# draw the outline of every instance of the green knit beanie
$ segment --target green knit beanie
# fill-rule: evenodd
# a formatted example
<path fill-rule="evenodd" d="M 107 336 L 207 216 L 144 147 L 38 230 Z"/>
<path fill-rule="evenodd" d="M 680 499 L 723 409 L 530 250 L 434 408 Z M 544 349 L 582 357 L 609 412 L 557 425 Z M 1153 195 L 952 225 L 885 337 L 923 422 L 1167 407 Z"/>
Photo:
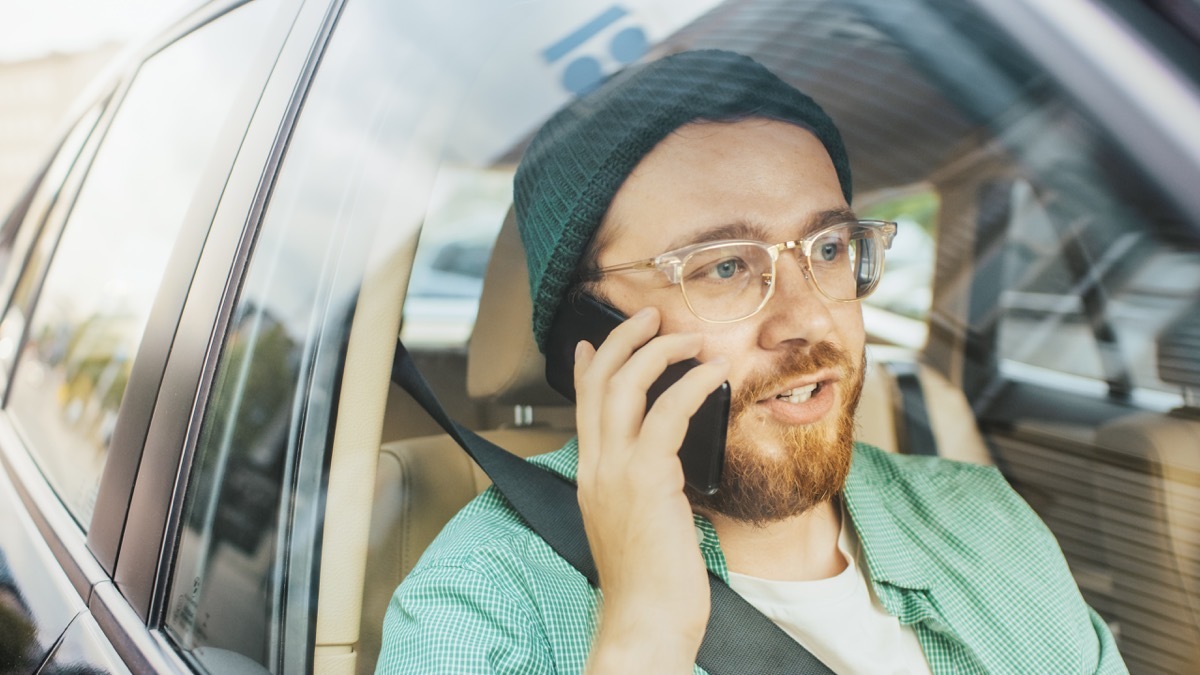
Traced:
<path fill-rule="evenodd" d="M 722 121 L 758 117 L 790 122 L 813 132 L 829 153 L 847 203 L 852 195 L 849 162 L 839 133 L 829 116 L 809 97 L 784 82 L 751 58 L 727 51 L 703 50 L 680 53 L 624 70 L 606 81 L 600 88 L 565 107 L 548 120 L 531 141 L 514 177 L 514 202 L 517 224 L 524 244 L 529 274 L 535 338 L 542 352 L 550 325 L 573 279 L 574 271 L 621 185 L 642 158 L 673 130 L 696 120 Z"/>

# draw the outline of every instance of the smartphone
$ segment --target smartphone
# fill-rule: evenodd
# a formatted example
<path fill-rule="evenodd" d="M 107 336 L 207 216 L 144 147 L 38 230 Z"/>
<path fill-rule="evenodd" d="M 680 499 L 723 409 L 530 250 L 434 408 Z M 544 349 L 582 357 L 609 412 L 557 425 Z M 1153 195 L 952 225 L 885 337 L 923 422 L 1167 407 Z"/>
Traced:
<path fill-rule="evenodd" d="M 575 293 L 559 308 L 548 335 L 546 358 L 546 377 L 552 387 L 571 401 L 575 402 L 574 373 L 575 347 L 583 339 L 598 348 L 610 332 L 627 318 L 621 312 L 587 294 Z M 701 494 L 712 495 L 718 490 L 723 465 L 730 404 L 730 384 L 726 381 L 709 395 L 691 419 L 679 453 L 687 485 Z M 660 378 L 647 390 L 647 411 L 664 391 L 701 362 L 693 358 L 668 366 Z"/>

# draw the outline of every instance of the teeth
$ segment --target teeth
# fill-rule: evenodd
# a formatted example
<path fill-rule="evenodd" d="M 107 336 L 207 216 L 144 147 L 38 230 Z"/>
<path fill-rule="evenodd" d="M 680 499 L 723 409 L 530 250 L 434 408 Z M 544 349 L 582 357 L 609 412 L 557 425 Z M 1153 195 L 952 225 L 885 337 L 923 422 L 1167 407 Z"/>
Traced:
<path fill-rule="evenodd" d="M 808 385 L 783 392 L 776 397 L 793 404 L 803 403 L 810 399 L 813 394 L 819 387 L 819 382 Z"/>

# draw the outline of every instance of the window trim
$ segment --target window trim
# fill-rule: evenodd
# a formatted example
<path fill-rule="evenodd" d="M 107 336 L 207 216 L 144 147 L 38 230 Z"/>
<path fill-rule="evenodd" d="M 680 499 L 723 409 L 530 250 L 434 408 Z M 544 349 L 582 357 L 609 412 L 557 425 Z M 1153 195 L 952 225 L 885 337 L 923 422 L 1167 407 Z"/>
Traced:
<path fill-rule="evenodd" d="M 159 629 L 164 625 L 184 497 L 200 427 L 230 317 L 257 231 L 292 129 L 341 3 L 322 0 L 285 0 L 285 7 L 299 11 L 275 60 L 273 71 L 262 92 L 231 169 L 220 177 L 224 190 L 205 224 L 212 221 L 196 263 L 162 375 L 161 391 L 194 392 L 194 396 L 165 396 L 156 400 L 131 495 L 115 578 L 118 586 L 136 611 L 152 628 Z"/>
<path fill-rule="evenodd" d="M 117 585 L 130 600 L 134 610 L 178 652 L 178 647 L 164 629 L 184 501 L 200 430 L 230 320 L 251 253 L 290 136 L 344 0 L 291 2 L 300 7 L 244 136 L 237 156 L 227 178 L 200 255 L 163 374 L 162 391 L 194 392 L 193 396 L 160 397 L 156 403 L 130 500 L 140 506 L 129 509 L 116 577 Z M 299 651 L 291 618 L 281 635 L 280 667 L 286 672 L 311 670 L 315 621 L 308 622 Z"/>
<path fill-rule="evenodd" d="M 246 67 L 252 73 L 237 97 L 215 145 L 218 153 L 209 159 L 180 229 L 147 321 L 118 413 L 88 535 L 88 546 L 114 578 L 120 571 L 120 556 L 136 481 L 167 362 L 200 253 L 229 172 L 258 101 L 258 94 L 269 76 L 279 48 L 262 50 Z M 226 0 L 208 5 L 175 26 L 169 38 L 155 42 L 126 74 L 120 95 L 123 100 L 145 61 L 214 20 L 247 4 L 251 0 Z M 272 23 L 262 45 L 281 45 L 291 25 L 288 21 Z M 279 12 L 295 11 L 296 0 L 284 1 Z M 105 132 L 120 108 L 115 106 L 105 122 Z"/>

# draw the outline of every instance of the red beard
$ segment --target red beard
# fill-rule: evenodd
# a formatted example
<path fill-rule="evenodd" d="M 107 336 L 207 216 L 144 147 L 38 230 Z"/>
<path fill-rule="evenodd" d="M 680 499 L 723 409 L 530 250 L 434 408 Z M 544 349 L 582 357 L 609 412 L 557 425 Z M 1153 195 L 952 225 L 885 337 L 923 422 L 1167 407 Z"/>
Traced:
<path fill-rule="evenodd" d="M 734 395 L 731 405 L 729 435 L 726 445 L 725 463 L 718 492 L 713 495 L 703 495 L 687 489 L 688 497 L 695 508 L 760 526 L 799 515 L 841 492 L 851 464 L 854 429 L 854 414 L 862 390 L 865 358 L 857 367 L 841 348 L 824 341 L 807 351 L 797 350 L 768 372 L 750 376 Z M 843 396 L 842 409 L 833 412 L 837 419 L 804 426 L 794 426 L 751 420 L 749 414 L 755 403 L 800 377 L 825 369 L 834 369 L 838 374 L 837 384 Z M 765 435 L 771 438 L 782 453 L 765 452 L 758 445 Z"/>

